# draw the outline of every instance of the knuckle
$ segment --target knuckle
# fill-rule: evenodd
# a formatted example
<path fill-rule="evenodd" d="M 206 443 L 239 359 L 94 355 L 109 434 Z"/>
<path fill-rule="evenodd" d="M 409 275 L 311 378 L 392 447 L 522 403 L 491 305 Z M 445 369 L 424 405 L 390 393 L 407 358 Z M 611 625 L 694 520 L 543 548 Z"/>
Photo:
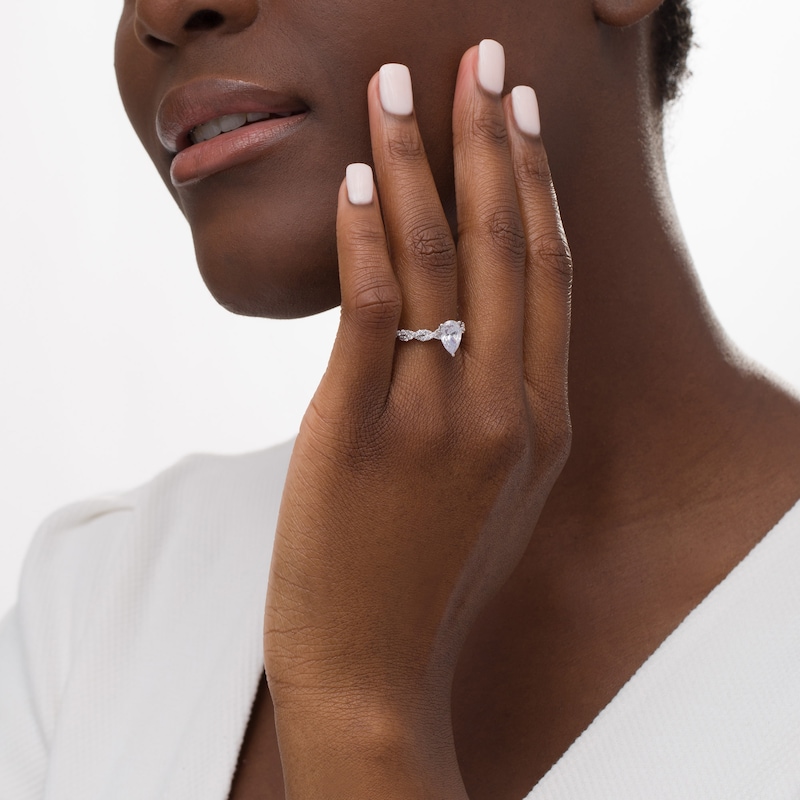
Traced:
<path fill-rule="evenodd" d="M 438 270 L 449 271 L 455 267 L 456 261 L 456 250 L 450 230 L 438 223 L 428 224 L 423 223 L 411 226 L 406 238 L 406 250 L 414 260 L 423 261 L 427 265 Z"/>
<path fill-rule="evenodd" d="M 508 135 L 503 116 L 495 109 L 483 108 L 471 117 L 470 132 L 471 137 L 479 141 L 495 146 L 508 147 Z"/>
<path fill-rule="evenodd" d="M 491 473 L 499 476 L 511 469 L 522 460 L 529 451 L 530 433 L 524 409 L 509 401 L 508 403 L 494 402 L 477 416 L 475 445 L 479 451 L 476 455 L 487 464 Z"/>
<path fill-rule="evenodd" d="M 424 148 L 421 139 L 417 134 L 415 130 L 408 129 L 404 126 L 400 129 L 392 132 L 387 141 L 387 151 L 391 159 L 395 160 L 410 161 L 416 161 L 425 160 L 426 156 Z"/>
<path fill-rule="evenodd" d="M 371 254 L 382 253 L 385 248 L 385 234 L 374 223 L 366 219 L 361 218 L 350 221 L 347 227 L 347 243 L 356 258 Z"/>
<path fill-rule="evenodd" d="M 529 448 L 529 439 L 524 430 L 517 426 L 506 426 L 493 431 L 483 452 L 488 452 L 490 456 L 489 460 L 494 466 L 494 471 L 509 471 L 521 461 L 528 452 Z"/>
<path fill-rule="evenodd" d="M 531 245 L 531 251 L 534 262 L 543 269 L 543 274 L 552 281 L 557 289 L 568 293 L 572 290 L 573 272 L 573 264 L 569 247 L 563 234 L 559 232 L 555 234 L 548 233 L 533 238 Z"/>
<path fill-rule="evenodd" d="M 494 246 L 510 255 L 517 261 L 524 261 L 527 249 L 525 233 L 519 215 L 515 210 L 507 208 L 497 208 L 491 214 L 488 225 L 488 233 Z"/>
<path fill-rule="evenodd" d="M 555 194 L 547 157 L 543 150 L 538 150 L 528 155 L 516 164 L 516 177 L 518 185 L 523 192 L 532 191 L 539 193 L 544 192 L 551 195 L 555 198 Z"/>
<path fill-rule="evenodd" d="M 364 285 L 355 287 L 352 306 L 352 312 L 361 327 L 383 331 L 387 328 L 395 326 L 401 312 L 402 300 L 398 287 L 393 282 L 372 280 Z"/>

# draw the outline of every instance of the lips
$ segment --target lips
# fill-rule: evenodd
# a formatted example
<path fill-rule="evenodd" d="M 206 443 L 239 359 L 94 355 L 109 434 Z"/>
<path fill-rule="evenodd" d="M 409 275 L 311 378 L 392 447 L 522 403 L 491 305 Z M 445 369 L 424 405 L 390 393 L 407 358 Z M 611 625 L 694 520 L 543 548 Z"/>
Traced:
<path fill-rule="evenodd" d="M 163 98 L 156 116 L 157 135 L 164 148 L 173 155 L 171 177 L 175 186 L 182 186 L 254 158 L 295 130 L 307 117 L 308 108 L 301 100 L 273 92 L 255 84 L 237 80 L 211 79 L 190 83 L 172 90 Z"/>
<path fill-rule="evenodd" d="M 189 139 L 192 144 L 198 144 L 220 135 L 260 121 L 276 118 L 284 118 L 293 114 L 279 114 L 263 112 L 249 113 L 238 113 L 225 115 L 196 126 L 189 133 Z"/>

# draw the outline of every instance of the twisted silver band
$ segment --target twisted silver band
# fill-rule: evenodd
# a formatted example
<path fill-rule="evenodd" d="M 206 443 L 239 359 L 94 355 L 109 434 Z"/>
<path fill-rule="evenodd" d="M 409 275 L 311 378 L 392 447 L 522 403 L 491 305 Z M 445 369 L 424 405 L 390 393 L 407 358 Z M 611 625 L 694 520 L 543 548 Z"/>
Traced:
<path fill-rule="evenodd" d="M 425 342 L 432 340 L 439 340 L 450 355 L 454 356 L 460 345 L 465 326 L 462 321 L 448 320 L 439 325 L 436 330 L 420 329 L 415 331 L 403 329 L 397 331 L 397 338 L 404 343 L 414 340 Z"/>

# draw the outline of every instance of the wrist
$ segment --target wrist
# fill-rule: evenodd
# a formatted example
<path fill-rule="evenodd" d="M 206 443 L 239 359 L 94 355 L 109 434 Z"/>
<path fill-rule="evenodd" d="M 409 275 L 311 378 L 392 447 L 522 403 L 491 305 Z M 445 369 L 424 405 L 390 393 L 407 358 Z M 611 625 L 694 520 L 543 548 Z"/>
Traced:
<path fill-rule="evenodd" d="M 305 696 L 284 697 L 275 707 L 275 719 L 288 800 L 324 799 L 329 800 L 409 800 L 435 797 L 450 800 L 467 800 L 455 750 L 449 704 L 433 704 L 423 710 L 412 700 L 403 706 L 383 699 L 376 701 L 361 695 L 357 697 Z"/>

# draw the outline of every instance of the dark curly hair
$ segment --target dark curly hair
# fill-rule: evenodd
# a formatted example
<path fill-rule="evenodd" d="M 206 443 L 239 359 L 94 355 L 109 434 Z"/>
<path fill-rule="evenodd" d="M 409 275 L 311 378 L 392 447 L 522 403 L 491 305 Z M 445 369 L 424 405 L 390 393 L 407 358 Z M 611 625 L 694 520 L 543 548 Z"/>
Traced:
<path fill-rule="evenodd" d="M 653 22 L 653 39 L 656 87 L 663 105 L 676 99 L 680 93 L 682 81 L 688 75 L 687 58 L 692 45 L 693 32 L 689 0 L 665 0 L 655 14 Z"/>

